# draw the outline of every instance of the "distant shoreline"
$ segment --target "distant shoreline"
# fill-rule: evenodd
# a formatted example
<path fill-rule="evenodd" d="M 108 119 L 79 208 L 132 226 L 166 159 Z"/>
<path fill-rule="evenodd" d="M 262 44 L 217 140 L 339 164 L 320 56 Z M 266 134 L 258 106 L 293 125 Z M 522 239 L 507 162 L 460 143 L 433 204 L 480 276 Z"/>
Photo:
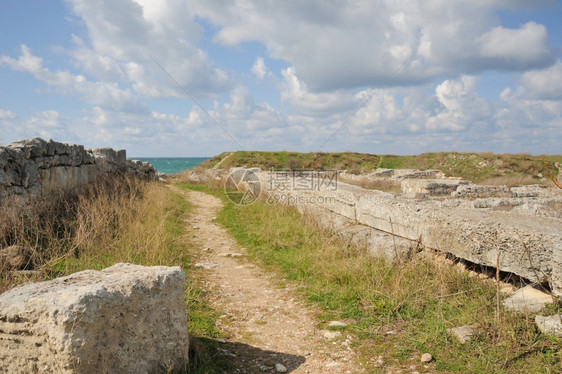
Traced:
<path fill-rule="evenodd" d="M 188 169 L 198 166 L 202 162 L 207 160 L 211 157 L 139 157 L 135 159 L 145 162 L 149 162 L 155 168 L 160 172 L 167 174 L 176 174 Z"/>

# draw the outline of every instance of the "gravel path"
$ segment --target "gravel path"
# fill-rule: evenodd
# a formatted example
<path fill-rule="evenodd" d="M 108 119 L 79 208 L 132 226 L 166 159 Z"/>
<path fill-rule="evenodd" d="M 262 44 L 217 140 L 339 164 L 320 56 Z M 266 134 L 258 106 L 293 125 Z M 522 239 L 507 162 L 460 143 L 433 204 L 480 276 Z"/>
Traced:
<path fill-rule="evenodd" d="M 314 311 L 296 296 L 290 286 L 280 287 L 281 279 L 264 271 L 248 261 L 245 252 L 229 234 L 226 230 L 214 221 L 223 204 L 219 199 L 211 195 L 195 191 L 184 191 L 172 186 L 175 192 L 180 193 L 196 208 L 187 222 L 193 235 L 192 242 L 202 251 L 197 267 L 202 268 L 203 287 L 213 308 L 222 314 L 217 326 L 228 334 L 228 339 L 221 344 L 220 352 L 231 359 L 234 367 L 234 373 L 275 373 L 280 372 L 295 373 L 359 373 L 363 372 L 355 361 L 351 343 L 352 338 L 343 332 L 320 330 L 314 316 Z"/>

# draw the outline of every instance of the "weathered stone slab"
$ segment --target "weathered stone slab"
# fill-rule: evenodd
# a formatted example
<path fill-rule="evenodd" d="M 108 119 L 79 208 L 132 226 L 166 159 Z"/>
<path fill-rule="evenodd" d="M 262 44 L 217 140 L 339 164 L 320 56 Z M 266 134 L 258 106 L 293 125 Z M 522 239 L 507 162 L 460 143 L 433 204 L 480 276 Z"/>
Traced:
<path fill-rule="evenodd" d="M 0 372 L 21 373 L 143 373 L 180 372 L 188 361 L 188 336 L 186 312 L 184 302 L 184 287 L 185 275 L 179 267 L 147 267 L 129 264 L 118 264 L 101 271 L 84 271 L 50 281 L 25 285 L 0 294 Z"/>
<path fill-rule="evenodd" d="M 402 192 L 409 195 L 422 194 L 426 194 L 432 196 L 441 196 L 450 195 L 461 185 L 465 185 L 469 183 L 468 181 L 449 179 L 417 179 L 407 178 L 400 181 Z"/>
<path fill-rule="evenodd" d="M 285 200 L 296 205 L 312 207 L 323 210 L 325 214 L 318 214 L 321 220 L 326 221 L 326 215 L 342 216 L 354 222 L 413 242 L 420 241 L 426 247 L 441 251 L 478 264 L 495 267 L 499 254 L 500 267 L 502 271 L 510 272 L 538 283 L 549 281 L 554 295 L 562 296 L 562 220 L 555 217 L 541 217 L 504 212 L 499 210 L 474 209 L 461 202 L 459 198 L 450 198 L 443 200 L 413 200 L 379 191 L 365 189 L 339 182 L 336 189 L 313 189 L 309 192 L 291 189 L 282 193 L 291 198 Z M 471 197 L 499 194 L 511 195 L 510 190 L 503 186 L 484 189 L 470 185 Z M 270 177 L 268 173 L 259 173 L 262 185 L 266 186 Z M 461 184 L 458 189 L 468 187 Z M 271 194 L 276 191 L 267 191 Z"/>
<path fill-rule="evenodd" d="M 507 186 L 491 186 L 481 185 L 469 184 L 465 185 L 459 186 L 455 192 L 453 192 L 453 197 L 477 198 L 500 197 L 511 197 L 513 196 L 510 190 Z"/>
<path fill-rule="evenodd" d="M 334 215 L 329 212 L 314 205 L 307 205 L 302 208 L 306 214 L 315 218 L 315 221 L 324 227 L 334 231 L 343 239 L 366 248 L 370 253 L 376 257 L 382 258 L 389 262 L 399 262 L 411 257 L 414 245 L 412 241 L 390 235 L 365 225 L 358 225 L 353 221 L 341 215 Z"/>
<path fill-rule="evenodd" d="M 530 285 L 516 291 L 515 293 L 503 301 L 504 306 L 510 310 L 525 313 L 525 312 L 532 313 L 537 313 L 547 305 L 553 302 L 552 296 Z"/>

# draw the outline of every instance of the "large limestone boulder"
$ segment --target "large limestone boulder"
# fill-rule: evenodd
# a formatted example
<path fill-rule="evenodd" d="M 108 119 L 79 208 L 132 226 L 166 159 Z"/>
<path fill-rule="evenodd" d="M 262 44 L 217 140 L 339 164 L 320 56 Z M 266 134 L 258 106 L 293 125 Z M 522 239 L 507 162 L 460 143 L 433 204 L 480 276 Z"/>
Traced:
<path fill-rule="evenodd" d="M 102 271 L 88 270 L 46 282 L 26 284 L 0 295 L 0 372 L 19 373 L 145 373 L 178 372 L 185 368 L 188 357 L 188 339 L 187 320 L 184 299 L 184 287 L 185 275 L 179 267 L 147 267 L 129 264 L 117 264 Z"/>

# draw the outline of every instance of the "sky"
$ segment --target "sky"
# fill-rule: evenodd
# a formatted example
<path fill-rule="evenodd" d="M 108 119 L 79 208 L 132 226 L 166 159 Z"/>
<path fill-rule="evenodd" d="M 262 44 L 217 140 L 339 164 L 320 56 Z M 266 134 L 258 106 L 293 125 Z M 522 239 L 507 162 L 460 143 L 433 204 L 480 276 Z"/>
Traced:
<path fill-rule="evenodd" d="M 0 145 L 35 136 L 93 147 L 125 148 L 130 157 L 174 157 L 211 156 L 226 151 L 247 150 L 317 152 L 359 152 L 379 154 L 414 154 L 439 151 L 552 154 L 562 154 L 562 1 L 484 0 L 122 0 L 0 0 Z"/>

